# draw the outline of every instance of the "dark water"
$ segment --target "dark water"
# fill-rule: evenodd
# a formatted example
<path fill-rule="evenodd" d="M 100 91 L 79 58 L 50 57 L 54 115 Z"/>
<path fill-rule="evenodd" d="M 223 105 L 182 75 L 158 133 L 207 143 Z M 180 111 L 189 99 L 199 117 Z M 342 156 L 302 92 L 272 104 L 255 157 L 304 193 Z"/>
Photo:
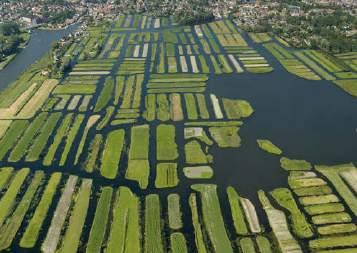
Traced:
<path fill-rule="evenodd" d="M 32 32 L 31 38 L 26 48 L 22 49 L 17 55 L 0 73 L 0 90 L 6 88 L 9 84 L 17 79 L 17 78 L 26 68 L 39 59 L 48 52 L 54 42 L 58 40 L 72 32 L 79 26 L 77 25 L 73 25 L 64 30 L 57 30 L 53 31 L 47 30 L 36 30 Z"/>

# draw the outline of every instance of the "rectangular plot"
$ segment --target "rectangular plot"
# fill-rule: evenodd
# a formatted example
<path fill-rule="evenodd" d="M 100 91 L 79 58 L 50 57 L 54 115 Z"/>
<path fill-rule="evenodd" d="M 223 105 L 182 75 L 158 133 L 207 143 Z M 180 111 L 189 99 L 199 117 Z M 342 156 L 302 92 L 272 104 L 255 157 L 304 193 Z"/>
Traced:
<path fill-rule="evenodd" d="M 178 181 L 177 168 L 177 164 L 175 163 L 158 163 L 156 167 L 156 174 L 155 187 L 158 188 L 164 188 L 173 187 L 177 186 L 179 179 Z"/>

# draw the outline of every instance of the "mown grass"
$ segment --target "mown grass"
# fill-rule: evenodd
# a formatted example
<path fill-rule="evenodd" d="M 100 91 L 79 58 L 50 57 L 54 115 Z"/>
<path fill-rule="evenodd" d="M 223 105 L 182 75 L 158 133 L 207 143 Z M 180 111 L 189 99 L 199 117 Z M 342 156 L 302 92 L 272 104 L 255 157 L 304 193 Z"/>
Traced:
<path fill-rule="evenodd" d="M 3 224 L 15 202 L 16 202 L 16 196 L 18 195 L 23 184 L 30 171 L 29 168 L 23 168 L 16 173 L 9 186 L 7 190 L 0 200 L 0 226 L 3 225 Z"/>
<path fill-rule="evenodd" d="M 30 248 L 34 247 L 38 239 L 40 231 L 46 217 L 54 196 L 57 191 L 58 186 L 60 182 L 62 175 L 61 173 L 55 172 L 51 176 L 39 202 L 33 215 L 22 237 L 19 245 L 24 248 Z"/>
<path fill-rule="evenodd" d="M 112 97 L 112 96 L 114 89 L 114 81 L 112 77 L 108 77 L 105 81 L 104 85 L 93 110 L 94 112 L 98 112 L 105 108 L 108 104 Z"/>
<path fill-rule="evenodd" d="M 297 205 L 290 190 L 286 188 L 277 188 L 271 192 L 271 194 L 280 206 L 281 206 L 286 209 L 290 213 L 289 218 L 291 222 L 294 232 L 299 238 L 311 238 L 314 234 L 311 225 L 307 222 L 306 218 Z"/>
<path fill-rule="evenodd" d="M 210 116 L 208 111 L 206 102 L 204 94 L 196 94 L 197 103 L 200 117 L 202 119 L 209 119 Z"/>
<path fill-rule="evenodd" d="M 127 253 L 132 253 L 141 252 L 140 223 L 140 219 L 139 212 L 140 202 L 137 196 L 132 193 L 129 188 L 125 187 L 120 187 L 116 195 L 116 200 L 113 209 L 113 217 L 112 221 L 109 235 L 107 243 L 107 247 L 105 252 L 110 253 L 120 252 Z"/>
<path fill-rule="evenodd" d="M 249 117 L 254 111 L 250 104 L 247 101 L 243 100 L 236 100 L 224 98 L 223 100 L 223 104 L 226 114 L 229 119 L 239 119 L 242 117 Z"/>
<path fill-rule="evenodd" d="M 145 201 L 145 227 L 144 250 L 145 253 L 164 253 L 161 225 L 160 203 L 159 196 L 155 194 L 151 194 L 146 196 Z"/>
<path fill-rule="evenodd" d="M 343 212 L 345 209 L 342 203 L 327 203 L 326 204 L 322 204 L 307 206 L 304 208 L 306 212 L 310 215 L 315 215 L 327 213 L 332 213 Z"/>
<path fill-rule="evenodd" d="M 241 239 L 240 238 L 239 243 L 241 250 L 242 253 L 251 253 L 255 252 L 255 248 L 254 241 L 253 242 L 252 238 L 246 237 Z"/>
<path fill-rule="evenodd" d="M 183 169 L 185 177 L 192 179 L 208 179 L 212 178 L 213 174 L 214 174 L 212 168 L 209 166 L 193 166 L 191 167 L 186 167 Z"/>
<path fill-rule="evenodd" d="M 106 140 L 101 160 L 101 166 L 100 171 L 102 176 L 109 179 L 113 179 L 117 176 L 118 170 L 118 166 L 122 153 L 125 143 L 125 132 L 122 128 L 118 130 L 114 130 L 109 133 Z"/>
<path fill-rule="evenodd" d="M 300 197 L 307 196 L 313 196 L 330 194 L 332 193 L 332 189 L 328 186 L 326 185 L 322 185 L 324 186 L 318 186 L 306 187 L 302 188 L 294 189 L 294 193 Z"/>
<path fill-rule="evenodd" d="M 25 159 L 27 161 L 35 161 L 39 159 L 42 152 L 51 134 L 55 128 L 62 114 L 59 112 L 55 112 L 57 113 L 53 113 L 50 115 L 37 136 L 33 141 L 32 144 L 28 150 L 29 150 Z"/>
<path fill-rule="evenodd" d="M 188 252 L 186 242 L 185 236 L 181 233 L 177 232 L 170 234 L 171 252 L 174 253 L 186 253 Z"/>
<path fill-rule="evenodd" d="M 181 229 L 183 225 L 182 222 L 182 216 L 180 202 L 180 195 L 175 193 L 171 193 L 173 194 L 169 194 L 167 198 L 168 208 L 168 216 L 169 224 L 170 228 L 175 230 L 180 229 Z"/>
<path fill-rule="evenodd" d="M 94 138 L 91 142 L 89 148 L 88 154 L 84 163 L 83 166 L 86 172 L 91 173 L 96 169 L 97 169 L 97 159 L 99 155 L 99 152 L 103 142 L 103 136 L 100 134 L 96 134 Z"/>
<path fill-rule="evenodd" d="M 155 187 L 158 188 L 164 188 L 173 187 L 177 186 L 179 181 L 177 173 L 177 164 L 175 163 L 158 163 L 156 167 L 156 172 Z"/>
<path fill-rule="evenodd" d="M 70 216 L 68 226 L 64 235 L 61 246 L 58 252 L 61 253 L 74 253 L 78 252 L 78 248 L 80 241 L 81 236 L 83 227 L 84 226 L 89 204 L 91 192 L 92 180 L 90 179 L 83 179 L 80 189 L 76 197 L 76 201 Z"/>
<path fill-rule="evenodd" d="M 108 106 L 106 109 L 105 115 L 104 116 L 98 124 L 96 128 L 97 130 L 101 130 L 105 127 L 107 126 L 115 111 L 115 107 L 113 106 Z"/>
<path fill-rule="evenodd" d="M 14 168 L 10 167 L 4 167 L 0 169 L 0 191 L 2 191 L 7 184 L 10 178 L 11 177 L 14 170 Z"/>
<path fill-rule="evenodd" d="M 170 108 L 169 101 L 166 94 L 159 94 L 156 96 L 157 108 L 157 119 L 159 119 L 161 121 L 168 121 L 170 118 Z"/>
<path fill-rule="evenodd" d="M 278 155 L 282 154 L 282 150 L 271 142 L 270 140 L 262 139 L 257 139 L 258 146 L 263 150 L 269 153 Z"/>
<path fill-rule="evenodd" d="M 169 161 L 177 159 L 178 155 L 178 150 L 175 138 L 176 138 L 175 129 L 175 125 L 161 124 L 157 127 L 156 132 L 157 156 L 157 160 L 160 161 Z"/>
<path fill-rule="evenodd" d="M 326 237 L 317 239 L 309 241 L 309 247 L 314 250 L 323 249 L 328 249 L 340 247 L 350 247 L 357 246 L 357 234 L 352 234 L 354 235 L 345 235 Z"/>
<path fill-rule="evenodd" d="M 352 221 L 352 219 L 350 215 L 348 213 L 344 212 L 339 212 L 341 213 L 322 214 L 318 215 L 312 217 L 312 222 L 316 225 L 334 224 L 339 223 L 348 223 Z"/>
<path fill-rule="evenodd" d="M 352 79 L 348 80 L 338 80 L 334 81 L 335 84 L 346 92 L 353 96 L 357 97 L 357 79 Z"/>
<path fill-rule="evenodd" d="M 265 237 L 260 235 L 259 234 L 256 238 L 256 243 L 257 241 L 258 248 L 260 252 L 268 253 L 272 253 L 272 249 L 271 245 L 269 241 L 270 240 Z"/>
<path fill-rule="evenodd" d="M 317 228 L 319 234 L 322 235 L 328 235 L 346 233 L 351 233 L 356 231 L 357 229 L 356 225 L 351 223 L 347 223 L 349 224 L 334 224 L 330 225 L 320 226 Z"/>
<path fill-rule="evenodd" d="M 232 246 L 227 234 L 224 223 L 221 211 L 219 200 L 217 194 L 215 185 L 201 184 L 191 185 L 192 189 L 200 193 L 201 199 L 202 211 L 205 227 L 215 252 L 233 253 Z"/>
<path fill-rule="evenodd" d="M 238 235 L 248 235 L 249 231 L 247 225 L 245 221 L 244 211 L 240 203 L 239 196 L 235 189 L 231 186 L 227 187 L 227 194 L 230 206 L 231 213 L 235 230 Z"/>

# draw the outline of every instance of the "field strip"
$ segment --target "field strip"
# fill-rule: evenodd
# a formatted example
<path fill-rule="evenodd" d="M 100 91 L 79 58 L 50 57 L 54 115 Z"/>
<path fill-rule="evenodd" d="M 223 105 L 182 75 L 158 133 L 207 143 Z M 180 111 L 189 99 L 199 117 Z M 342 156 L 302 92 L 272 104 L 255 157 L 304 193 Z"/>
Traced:
<path fill-rule="evenodd" d="M 60 239 L 61 231 L 67 216 L 68 211 L 72 200 L 72 196 L 74 192 L 78 177 L 71 175 L 68 179 L 64 190 L 60 199 L 58 203 L 53 217 L 51 221 L 51 224 L 44 241 L 42 244 L 41 249 L 44 253 L 56 253 L 57 245 Z"/>
<path fill-rule="evenodd" d="M 210 94 L 210 96 L 212 103 L 215 115 L 216 118 L 219 119 L 223 119 L 223 113 L 220 106 L 218 98 L 213 94 Z"/>
<path fill-rule="evenodd" d="M 0 139 L 2 138 L 10 126 L 12 122 L 12 120 L 0 120 Z"/>
<path fill-rule="evenodd" d="M 110 71 L 79 71 L 75 72 L 70 72 L 69 74 L 70 76 L 83 75 L 109 75 L 110 73 Z"/>
<path fill-rule="evenodd" d="M 244 71 L 237 60 L 235 58 L 232 54 L 229 54 L 228 57 L 235 68 L 237 72 L 237 73 L 241 73 L 244 72 Z"/>
<path fill-rule="evenodd" d="M 26 104 L 22 110 L 17 114 L 16 118 L 20 118 L 27 119 L 32 118 L 35 114 L 42 106 L 45 102 L 52 91 L 56 86 L 58 84 L 58 80 L 54 79 L 49 79 L 45 81 L 44 81 L 42 85 L 40 87 L 36 92 Z"/>
<path fill-rule="evenodd" d="M 14 118 L 15 114 L 19 111 L 28 100 L 29 98 L 36 88 L 38 84 L 36 83 L 34 83 L 24 92 L 15 100 L 10 107 L 0 109 L 0 118 L 7 119 L 9 119 Z"/>

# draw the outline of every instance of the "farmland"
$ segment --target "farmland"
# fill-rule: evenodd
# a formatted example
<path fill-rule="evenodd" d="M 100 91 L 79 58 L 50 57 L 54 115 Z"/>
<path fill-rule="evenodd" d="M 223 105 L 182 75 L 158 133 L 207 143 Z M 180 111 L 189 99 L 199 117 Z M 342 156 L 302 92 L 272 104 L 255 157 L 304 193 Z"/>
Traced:
<path fill-rule="evenodd" d="M 38 71 L 31 77 L 21 76 L 12 87 L 0 92 L 0 244 L 0 250 L 11 252 L 75 252 L 172 253 L 289 252 L 356 252 L 357 170 L 353 162 L 357 123 L 353 103 L 357 77 L 354 53 L 330 55 L 318 50 L 302 50 L 288 47 L 272 33 L 244 33 L 230 18 L 189 26 L 181 26 L 172 18 L 129 14 L 119 15 L 110 23 L 89 24 L 80 40 L 73 43 L 70 52 L 77 52 L 68 71 L 45 77 Z M 338 143 L 333 128 L 337 130 L 343 144 Z M 301 128 L 311 132 L 305 136 Z"/>

